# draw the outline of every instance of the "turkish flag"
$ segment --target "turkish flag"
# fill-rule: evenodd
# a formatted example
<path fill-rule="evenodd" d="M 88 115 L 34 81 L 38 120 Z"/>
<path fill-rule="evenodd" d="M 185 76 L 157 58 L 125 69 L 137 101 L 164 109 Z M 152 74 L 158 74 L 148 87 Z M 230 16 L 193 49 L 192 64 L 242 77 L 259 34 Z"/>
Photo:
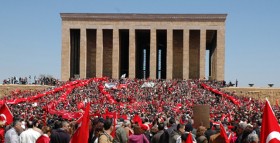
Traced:
<path fill-rule="evenodd" d="M 77 103 L 77 106 L 78 110 L 83 108 L 84 107 L 84 103 L 81 101 Z"/>
<path fill-rule="evenodd" d="M 187 137 L 187 139 L 185 143 L 193 143 L 192 137 L 192 133 L 189 133 Z"/>
<path fill-rule="evenodd" d="M 6 104 L 4 104 L 0 109 L 0 120 L 1 122 L 5 122 L 7 126 L 8 125 L 11 124 L 13 121 L 13 116 L 11 112 Z"/>
<path fill-rule="evenodd" d="M 80 124 L 78 128 L 71 138 L 70 143 L 84 143 L 88 142 L 89 134 L 89 121 L 90 121 L 89 117 L 90 103 L 88 103 L 86 107 L 85 113 L 84 114 L 82 118 L 82 122 Z"/>
<path fill-rule="evenodd" d="M 142 125 L 142 119 L 136 114 L 133 119 L 134 123 L 138 123 L 139 126 Z"/>
<path fill-rule="evenodd" d="M 265 106 L 263 110 L 262 124 L 261 127 L 260 143 L 279 143 L 280 141 L 280 128 L 278 124 L 278 122 L 276 118 L 268 100 L 266 100 Z"/>
<path fill-rule="evenodd" d="M 114 137 L 115 137 L 116 133 L 116 129 L 117 117 L 117 112 L 115 112 L 113 116 L 114 120 L 113 121 L 113 131 L 111 132 L 111 136 Z"/>
<path fill-rule="evenodd" d="M 230 140 L 229 140 L 225 130 L 222 124 L 220 124 L 220 134 L 223 139 L 224 137 L 225 143 L 230 143 Z"/>

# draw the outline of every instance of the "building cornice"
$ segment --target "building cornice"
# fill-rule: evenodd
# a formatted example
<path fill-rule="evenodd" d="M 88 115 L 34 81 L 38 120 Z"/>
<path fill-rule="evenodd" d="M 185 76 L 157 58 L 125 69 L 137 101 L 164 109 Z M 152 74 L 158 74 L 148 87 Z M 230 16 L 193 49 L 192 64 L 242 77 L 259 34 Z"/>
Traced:
<path fill-rule="evenodd" d="M 227 15 L 228 14 L 132 14 L 134 13 L 129 14 L 125 14 L 107 13 L 61 13 L 60 15 L 62 19 L 62 21 L 167 21 L 171 22 L 176 21 L 209 21 L 213 22 L 214 21 L 221 22 L 225 22 Z"/>

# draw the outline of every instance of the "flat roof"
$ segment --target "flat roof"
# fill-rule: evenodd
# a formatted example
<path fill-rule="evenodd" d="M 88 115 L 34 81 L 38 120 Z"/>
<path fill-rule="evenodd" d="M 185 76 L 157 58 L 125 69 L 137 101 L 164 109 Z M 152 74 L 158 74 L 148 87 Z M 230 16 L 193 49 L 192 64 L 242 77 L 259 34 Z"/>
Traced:
<path fill-rule="evenodd" d="M 171 21 L 214 21 L 225 22 L 227 15 L 228 14 L 150 14 L 130 13 L 121 13 L 123 14 L 117 13 L 60 13 L 60 15 L 63 21 L 93 21 L 121 21 Z"/>

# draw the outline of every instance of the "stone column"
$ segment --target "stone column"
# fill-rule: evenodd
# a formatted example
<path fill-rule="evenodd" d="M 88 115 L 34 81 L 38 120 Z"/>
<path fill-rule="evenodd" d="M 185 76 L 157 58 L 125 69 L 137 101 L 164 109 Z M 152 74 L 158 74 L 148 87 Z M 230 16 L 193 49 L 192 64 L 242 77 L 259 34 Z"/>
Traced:
<path fill-rule="evenodd" d="M 87 72 L 86 74 L 87 61 L 87 54 L 86 39 L 87 41 L 86 36 L 86 30 L 85 28 L 81 28 L 80 31 L 80 77 L 81 79 L 85 79 L 86 77 Z"/>
<path fill-rule="evenodd" d="M 65 22 L 62 22 L 62 43 L 61 60 L 61 80 L 64 81 L 65 81 L 69 80 L 70 76 L 70 60 L 71 62 L 70 55 L 70 29 L 66 26 Z"/>
<path fill-rule="evenodd" d="M 184 38 L 183 41 L 183 79 L 189 79 L 189 29 L 184 29 L 183 38 Z"/>
<path fill-rule="evenodd" d="M 157 70 L 156 72 L 157 66 L 157 55 L 156 40 L 156 29 L 151 29 L 150 32 L 150 78 L 152 79 L 156 79 L 156 74 Z"/>
<path fill-rule="evenodd" d="M 206 46 L 206 31 L 205 29 L 201 29 L 200 32 L 200 48 L 199 59 L 200 57 L 199 62 L 199 77 L 200 79 L 204 79 L 205 77 L 205 62 Z"/>
<path fill-rule="evenodd" d="M 218 46 L 214 47 L 214 48 L 212 52 L 211 65 L 211 80 L 216 80 L 217 78 L 217 74 L 216 76 L 217 72 L 217 54 L 216 47 Z"/>
<path fill-rule="evenodd" d="M 167 29 L 167 58 L 166 56 L 167 60 L 167 63 L 166 68 L 167 66 L 166 70 L 167 68 L 166 73 L 167 71 L 166 75 L 166 79 L 172 79 L 173 77 L 173 29 Z"/>
<path fill-rule="evenodd" d="M 103 29 L 97 29 L 96 32 L 97 33 L 96 36 L 96 77 L 102 77 L 103 75 Z"/>
<path fill-rule="evenodd" d="M 112 69 L 113 67 L 112 72 L 112 78 L 117 79 L 119 79 L 120 65 L 120 55 L 119 50 L 120 52 L 119 45 L 119 29 L 113 29 L 113 48 L 112 67 L 113 65 Z"/>
<path fill-rule="evenodd" d="M 218 29 L 217 34 L 217 44 L 215 52 L 216 60 L 215 66 L 216 68 L 216 80 L 220 81 L 224 80 L 224 72 L 225 56 L 225 30 L 223 26 L 221 29 Z"/>
<path fill-rule="evenodd" d="M 129 78 L 131 79 L 135 78 L 135 74 L 136 70 L 135 68 L 136 56 L 135 38 L 135 29 L 129 29 Z"/>

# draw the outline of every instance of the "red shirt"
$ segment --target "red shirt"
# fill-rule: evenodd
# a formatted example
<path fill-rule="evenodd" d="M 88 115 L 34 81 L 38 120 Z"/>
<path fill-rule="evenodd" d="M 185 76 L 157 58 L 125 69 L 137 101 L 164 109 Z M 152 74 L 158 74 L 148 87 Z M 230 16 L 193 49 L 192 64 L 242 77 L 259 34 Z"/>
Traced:
<path fill-rule="evenodd" d="M 50 138 L 45 134 L 41 135 L 36 141 L 36 143 L 49 143 L 50 142 Z"/>

